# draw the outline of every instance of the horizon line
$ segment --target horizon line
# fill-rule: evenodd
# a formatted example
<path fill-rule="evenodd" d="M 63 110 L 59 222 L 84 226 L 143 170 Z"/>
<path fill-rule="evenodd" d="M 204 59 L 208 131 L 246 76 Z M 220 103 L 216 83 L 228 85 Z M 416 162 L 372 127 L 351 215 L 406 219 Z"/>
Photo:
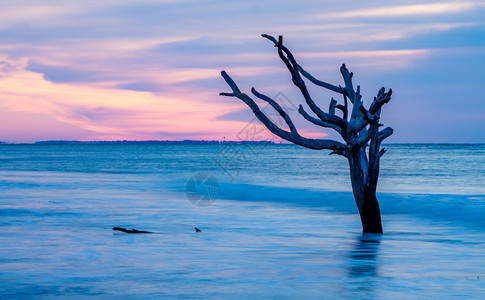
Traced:
<path fill-rule="evenodd" d="M 295 144 L 284 141 L 260 140 L 195 140 L 187 139 L 185 140 L 101 140 L 97 141 L 93 140 L 89 141 L 75 140 L 45 140 L 30 142 L 8 142 L 0 141 L 0 145 L 49 145 L 84 144 L 160 144 L 235 144 L 260 143 L 265 143 L 277 145 L 293 145 Z M 388 145 L 485 145 L 485 143 L 481 142 L 476 143 L 470 142 L 461 142 L 456 143 L 452 142 L 430 142 L 426 143 L 420 142 L 395 142 L 391 143 L 384 143 Z"/>

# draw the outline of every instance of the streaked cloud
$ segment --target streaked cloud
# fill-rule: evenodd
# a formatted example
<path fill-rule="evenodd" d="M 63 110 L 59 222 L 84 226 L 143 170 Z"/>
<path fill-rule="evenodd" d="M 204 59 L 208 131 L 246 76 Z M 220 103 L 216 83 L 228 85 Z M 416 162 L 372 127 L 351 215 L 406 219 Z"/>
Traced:
<path fill-rule="evenodd" d="M 212 96 L 205 93 L 198 93 L 197 99 L 183 95 L 160 96 L 145 92 L 139 92 L 115 89 L 105 89 L 76 84 L 63 84 L 46 81 L 42 74 L 31 72 L 25 69 L 27 61 L 11 61 L 3 65 L 3 71 L 0 75 L 0 98 L 3 109 L 14 112 L 37 113 L 55 116 L 57 120 L 96 133 L 133 139 L 145 139 L 157 132 L 164 130 L 173 134 L 192 132 L 192 136 L 196 138 L 199 129 L 194 127 L 194 123 L 203 129 L 204 134 L 211 132 L 214 138 L 224 136 L 224 131 L 220 126 L 237 128 L 237 122 L 224 122 L 217 124 L 210 122 L 210 119 L 237 105 L 229 103 L 224 107 L 206 100 Z M 206 105 L 199 105 L 205 99 Z"/>
<path fill-rule="evenodd" d="M 25 25 L 30 23 L 33 21 L 39 22 L 43 22 L 54 19 L 73 12 L 73 10 L 68 6 L 56 6 L 34 5 L 28 5 L 20 6 L 16 5 L 10 1 L 6 1 L 3 6 L 0 6 L 2 9 L 0 21 L 0 29 L 2 29 L 21 24 Z"/>
<path fill-rule="evenodd" d="M 481 2 L 462 2 L 440 3 L 421 4 L 413 5 L 391 6 L 374 8 L 343 12 L 333 14 L 334 17 L 341 18 L 370 17 L 383 17 L 406 16 L 427 15 L 450 14 L 462 13 L 473 9 L 485 7 L 485 3 Z"/>

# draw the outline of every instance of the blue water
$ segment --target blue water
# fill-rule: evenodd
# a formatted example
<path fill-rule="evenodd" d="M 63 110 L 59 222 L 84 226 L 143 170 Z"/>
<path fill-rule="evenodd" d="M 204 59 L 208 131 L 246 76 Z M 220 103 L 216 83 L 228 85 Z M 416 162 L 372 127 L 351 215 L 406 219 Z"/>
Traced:
<path fill-rule="evenodd" d="M 362 235 L 357 211 L 351 194 L 346 161 L 322 151 L 314 151 L 288 145 L 0 145 L 0 298 L 145 298 L 194 298 L 244 299 L 251 298 L 404 299 L 483 298 L 485 288 L 485 145 L 389 145 L 382 161 L 378 197 L 381 204 L 385 234 L 381 236 Z M 187 181 L 197 174 L 209 175 L 218 186 L 211 206 L 194 206 L 186 197 Z M 149 230 L 156 233 L 137 235 L 113 232 L 112 226 Z M 196 234 L 194 227 L 203 231 Z"/>

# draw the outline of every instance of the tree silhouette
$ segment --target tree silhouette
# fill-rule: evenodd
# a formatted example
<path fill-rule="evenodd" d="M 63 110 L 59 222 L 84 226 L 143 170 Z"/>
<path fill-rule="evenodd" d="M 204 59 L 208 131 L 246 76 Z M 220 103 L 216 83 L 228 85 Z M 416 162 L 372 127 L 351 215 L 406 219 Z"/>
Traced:
<path fill-rule="evenodd" d="M 311 139 L 301 136 L 287 113 L 279 104 L 269 97 L 260 93 L 253 87 L 251 91 L 254 96 L 270 104 L 279 114 L 287 124 L 289 131 L 279 127 L 264 114 L 254 100 L 246 94 L 242 93 L 232 78 L 224 70 L 220 73 L 232 90 L 232 93 L 219 93 L 223 96 L 237 97 L 249 106 L 257 118 L 274 134 L 285 140 L 304 147 L 318 150 L 325 149 L 332 150 L 331 154 L 337 154 L 348 158 L 353 194 L 360 214 L 364 233 L 383 233 L 379 206 L 376 196 L 376 190 L 379 172 L 379 161 L 385 152 L 384 148 L 380 149 L 382 141 L 393 133 L 393 128 L 387 127 L 381 131 L 379 121 L 382 106 L 391 99 L 392 90 L 387 91 L 382 87 L 368 109 L 364 107 L 359 85 L 355 91 L 352 81 L 353 73 L 343 64 L 340 69 L 344 82 L 344 86 L 337 86 L 318 80 L 300 66 L 296 61 L 293 55 L 283 44 L 283 37 L 279 36 L 278 40 L 271 36 L 264 34 L 262 36 L 274 43 L 278 50 L 278 54 L 291 74 L 293 83 L 298 87 L 306 103 L 316 117 L 312 116 L 300 105 L 298 111 L 308 121 L 319 126 L 332 129 L 339 133 L 345 143 L 328 139 Z M 343 105 L 332 97 L 327 113 L 317 106 L 311 96 L 302 75 L 313 84 L 342 95 Z M 336 110 L 340 111 L 339 116 Z"/>

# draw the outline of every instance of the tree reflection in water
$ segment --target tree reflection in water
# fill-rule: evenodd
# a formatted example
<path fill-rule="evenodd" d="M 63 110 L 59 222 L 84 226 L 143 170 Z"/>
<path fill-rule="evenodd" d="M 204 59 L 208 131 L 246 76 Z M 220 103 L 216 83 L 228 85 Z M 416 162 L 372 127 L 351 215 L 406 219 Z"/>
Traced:
<path fill-rule="evenodd" d="M 358 239 L 354 247 L 350 253 L 350 261 L 349 274 L 351 278 L 369 277 L 373 277 L 378 275 L 378 270 L 377 257 L 382 235 L 378 234 L 369 234 L 363 233 Z"/>

